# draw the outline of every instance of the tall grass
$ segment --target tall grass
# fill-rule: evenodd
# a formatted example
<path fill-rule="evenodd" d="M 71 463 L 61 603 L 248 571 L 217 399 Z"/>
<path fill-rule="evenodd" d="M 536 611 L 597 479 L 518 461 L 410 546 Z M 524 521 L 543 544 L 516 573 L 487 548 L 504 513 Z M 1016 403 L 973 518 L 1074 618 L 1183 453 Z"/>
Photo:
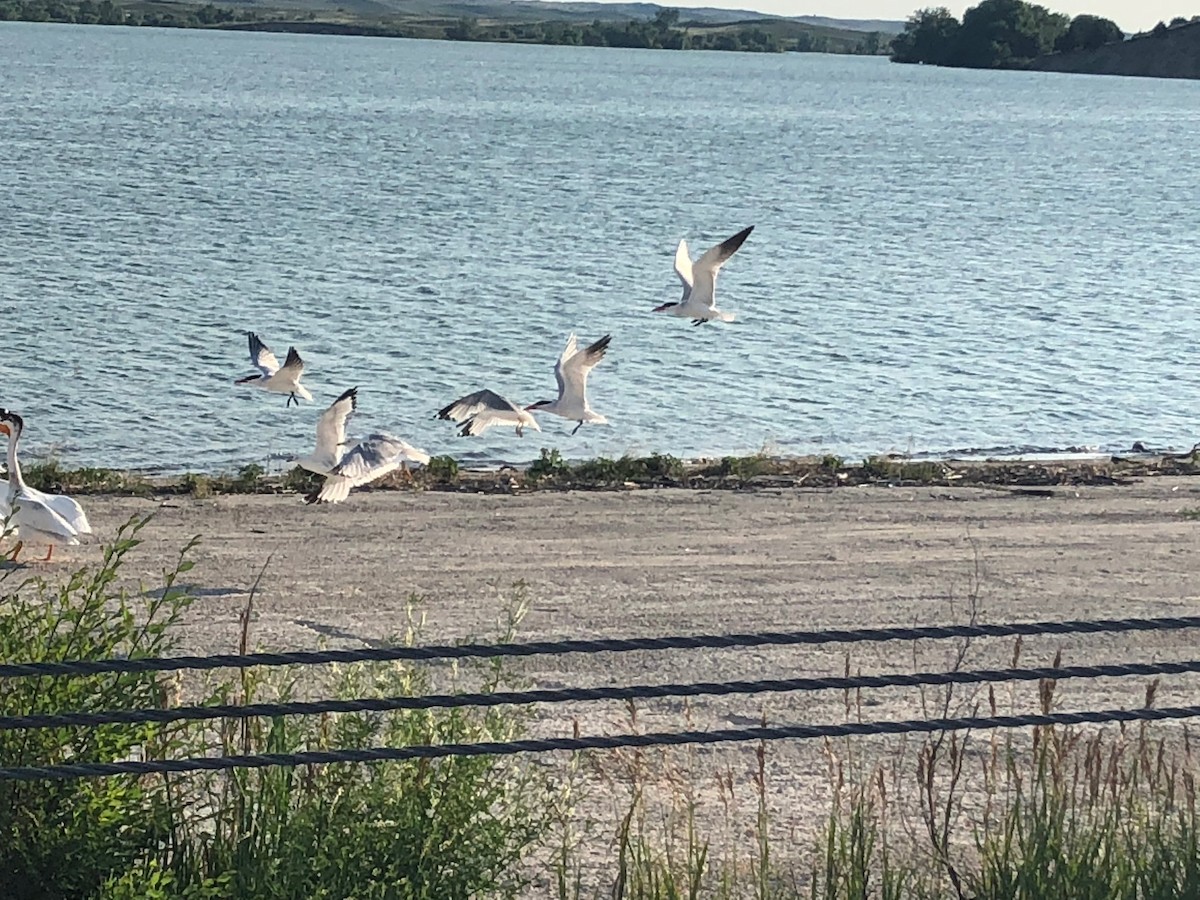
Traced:
<path fill-rule="evenodd" d="M 164 777 L 157 776 L 0 783 L 0 898 L 82 898 L 403 898 L 511 897 L 520 893 L 529 875 L 519 861 L 547 830 L 549 788 L 539 770 L 517 760 L 479 757 L 366 765 L 279 767 Z M 523 713 L 492 709 L 356 714 L 183 724 L 0 732 L 0 765 L 291 752 L 306 750 L 511 739 L 522 733 Z M 169 655 L 175 646 L 174 629 L 192 601 L 176 582 L 191 566 L 182 555 L 160 591 L 133 593 L 117 584 L 122 565 L 145 519 L 128 523 L 95 570 L 80 569 L 59 587 L 37 578 L 20 580 L 0 600 L 0 659 L 19 660 Z M 0 694 L 0 714 L 163 706 L 178 702 L 178 685 L 170 677 L 143 675 L 15 679 Z M 337 697 L 402 696 L 428 692 L 426 670 L 395 664 L 347 666 L 331 673 L 322 689 Z M 206 701 L 250 703 L 284 699 L 300 692 L 299 672 L 248 672 L 210 684 Z M 475 690 L 494 690 L 510 678 L 503 666 L 487 664 L 455 672 Z M 403 640 L 416 640 L 421 622 L 412 614 Z M 510 615 L 510 630 L 524 612 L 519 606 Z"/>
<path fill-rule="evenodd" d="M 163 791 L 138 779 L 0 782 L 0 897 L 93 897 L 107 879 L 134 864 L 145 848 L 163 841 L 170 830 L 170 814 Z M 166 589 L 146 598 L 136 597 L 113 586 L 123 562 L 145 520 L 130 524 L 104 553 L 103 563 L 95 570 L 80 569 L 57 589 L 38 579 L 20 579 L 18 570 L 5 570 L 0 608 L 0 659 L 35 661 L 85 658 L 159 656 L 171 648 L 170 627 L 179 621 L 189 602 L 175 582 L 192 564 L 182 557 L 164 579 Z M 164 755 L 177 747 L 169 731 L 154 725 L 0 732 L 0 762 L 7 766 L 63 763 L 78 760 L 105 762 L 126 759 L 139 752 Z M 6 680 L 0 693 L 0 714 L 14 715 L 135 706 L 157 707 L 166 701 L 168 684 L 153 673 L 72 678 L 26 678 Z"/>

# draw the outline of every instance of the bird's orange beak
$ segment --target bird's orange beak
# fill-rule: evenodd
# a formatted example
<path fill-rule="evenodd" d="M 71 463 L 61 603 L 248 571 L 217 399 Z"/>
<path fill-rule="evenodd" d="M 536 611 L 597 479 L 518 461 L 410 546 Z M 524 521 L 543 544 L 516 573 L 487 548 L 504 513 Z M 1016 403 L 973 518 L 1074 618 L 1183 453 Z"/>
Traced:
<path fill-rule="evenodd" d="M 0 432 L 7 436 L 11 436 L 11 431 L 10 426 L 6 423 L 0 422 Z"/>

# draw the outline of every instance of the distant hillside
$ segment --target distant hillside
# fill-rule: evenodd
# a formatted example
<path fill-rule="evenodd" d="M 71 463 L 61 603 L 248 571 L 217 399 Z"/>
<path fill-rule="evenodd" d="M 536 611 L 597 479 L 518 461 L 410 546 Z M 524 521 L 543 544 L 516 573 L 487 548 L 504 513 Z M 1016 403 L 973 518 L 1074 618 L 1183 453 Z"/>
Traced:
<path fill-rule="evenodd" d="M 900 21 L 840 19 L 816 16 L 781 17 L 747 10 L 704 7 L 700 8 L 636 2 L 591 2 L 587 0 L 453 0 L 231 0 L 224 0 L 232 5 L 255 7 L 287 8 L 329 12 L 339 9 L 360 14 L 396 14 L 408 16 L 448 18 L 470 17 L 493 22 L 557 22 L 583 24 L 597 21 L 652 21 L 662 9 L 678 9 L 683 20 L 710 25 L 720 25 L 751 21 L 775 20 L 800 23 L 839 31 L 878 32 L 889 37 L 903 31 L 904 23 Z"/>
<path fill-rule="evenodd" d="M 1030 67 L 1037 70 L 1070 73 L 1200 79 L 1200 21 L 1167 28 L 1163 27 L 1119 43 L 1110 43 L 1094 49 L 1052 54 L 1035 59 Z"/>
<path fill-rule="evenodd" d="M 309 34 L 363 35 L 381 37 L 672 50 L 707 50 L 761 52 L 805 52 L 874 55 L 887 51 L 888 35 L 812 24 L 795 19 L 757 17 L 729 22 L 684 19 L 676 7 L 658 7 L 653 19 L 597 20 L 595 16 L 581 21 L 546 20 L 544 4 L 524 3 L 486 4 L 463 0 L 340 0 L 335 8 L 305 0 L 267 0 L 271 5 L 251 0 L 234 0 L 237 6 L 151 0 L 0 0 L 0 20 L 218 29 Z M 538 11 L 515 21 L 489 13 L 533 6 Z"/>

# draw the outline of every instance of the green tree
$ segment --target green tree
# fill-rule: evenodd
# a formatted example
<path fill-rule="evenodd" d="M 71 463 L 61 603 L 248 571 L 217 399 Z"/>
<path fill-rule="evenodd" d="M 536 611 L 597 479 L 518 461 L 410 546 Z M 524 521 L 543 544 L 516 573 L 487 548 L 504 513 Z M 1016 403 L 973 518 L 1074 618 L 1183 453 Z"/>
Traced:
<path fill-rule="evenodd" d="M 1096 16 L 1083 14 L 1075 17 L 1065 33 L 1056 40 L 1054 47 L 1056 51 L 1063 52 L 1075 50 L 1093 49 L 1102 45 L 1123 40 L 1124 35 L 1118 26 L 1111 20 Z"/>
<path fill-rule="evenodd" d="M 680 16 L 679 10 L 674 8 L 660 8 L 653 21 L 658 30 L 663 31 L 678 27 Z"/>
<path fill-rule="evenodd" d="M 950 57 L 950 64 L 976 68 L 1019 67 L 1029 61 L 1052 50 L 1058 38 L 1067 31 L 1070 21 L 1066 16 L 1050 12 L 1044 7 L 1019 0 L 985 0 L 966 11 Z"/>
<path fill-rule="evenodd" d="M 117 24 L 125 24 L 126 20 L 124 11 L 110 0 L 101 0 L 97 7 L 99 19 L 102 24 L 112 25 Z"/>
<path fill-rule="evenodd" d="M 478 39 L 479 35 L 478 20 L 472 17 L 461 17 L 457 24 L 445 28 L 444 32 L 446 39 L 468 41 Z"/>
<path fill-rule="evenodd" d="M 944 7 L 919 9 L 907 20 L 904 31 L 893 40 L 891 58 L 893 62 L 908 63 L 946 64 L 950 58 L 960 26 L 958 20 Z"/>

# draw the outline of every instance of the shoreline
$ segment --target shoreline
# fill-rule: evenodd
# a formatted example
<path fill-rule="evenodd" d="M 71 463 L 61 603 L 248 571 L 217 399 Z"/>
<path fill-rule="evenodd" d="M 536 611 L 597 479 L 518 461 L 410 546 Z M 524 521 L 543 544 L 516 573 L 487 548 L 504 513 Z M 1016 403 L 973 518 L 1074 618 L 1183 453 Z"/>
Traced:
<path fill-rule="evenodd" d="M 1185 453 L 1151 452 L 1142 449 L 1123 455 L 1093 453 L 1020 455 L 965 458 L 893 454 L 875 455 L 854 463 L 833 455 L 788 457 L 763 454 L 685 460 L 666 454 L 632 457 L 566 460 L 556 451 L 541 450 L 541 457 L 529 464 L 470 465 L 448 456 L 434 456 L 428 466 L 391 474 L 354 492 L 425 491 L 508 494 L 571 490 L 622 491 L 650 488 L 689 490 L 744 490 L 928 485 L 1007 488 L 1129 484 L 1132 479 L 1200 475 L 1200 447 Z M 22 471 L 28 484 L 46 492 L 96 496 L 135 497 L 166 495 L 202 497 L 237 494 L 301 494 L 313 490 L 320 478 L 296 467 L 275 476 L 253 462 L 234 472 L 189 472 L 159 475 L 104 467 L 68 468 L 54 460 L 25 463 Z"/>

